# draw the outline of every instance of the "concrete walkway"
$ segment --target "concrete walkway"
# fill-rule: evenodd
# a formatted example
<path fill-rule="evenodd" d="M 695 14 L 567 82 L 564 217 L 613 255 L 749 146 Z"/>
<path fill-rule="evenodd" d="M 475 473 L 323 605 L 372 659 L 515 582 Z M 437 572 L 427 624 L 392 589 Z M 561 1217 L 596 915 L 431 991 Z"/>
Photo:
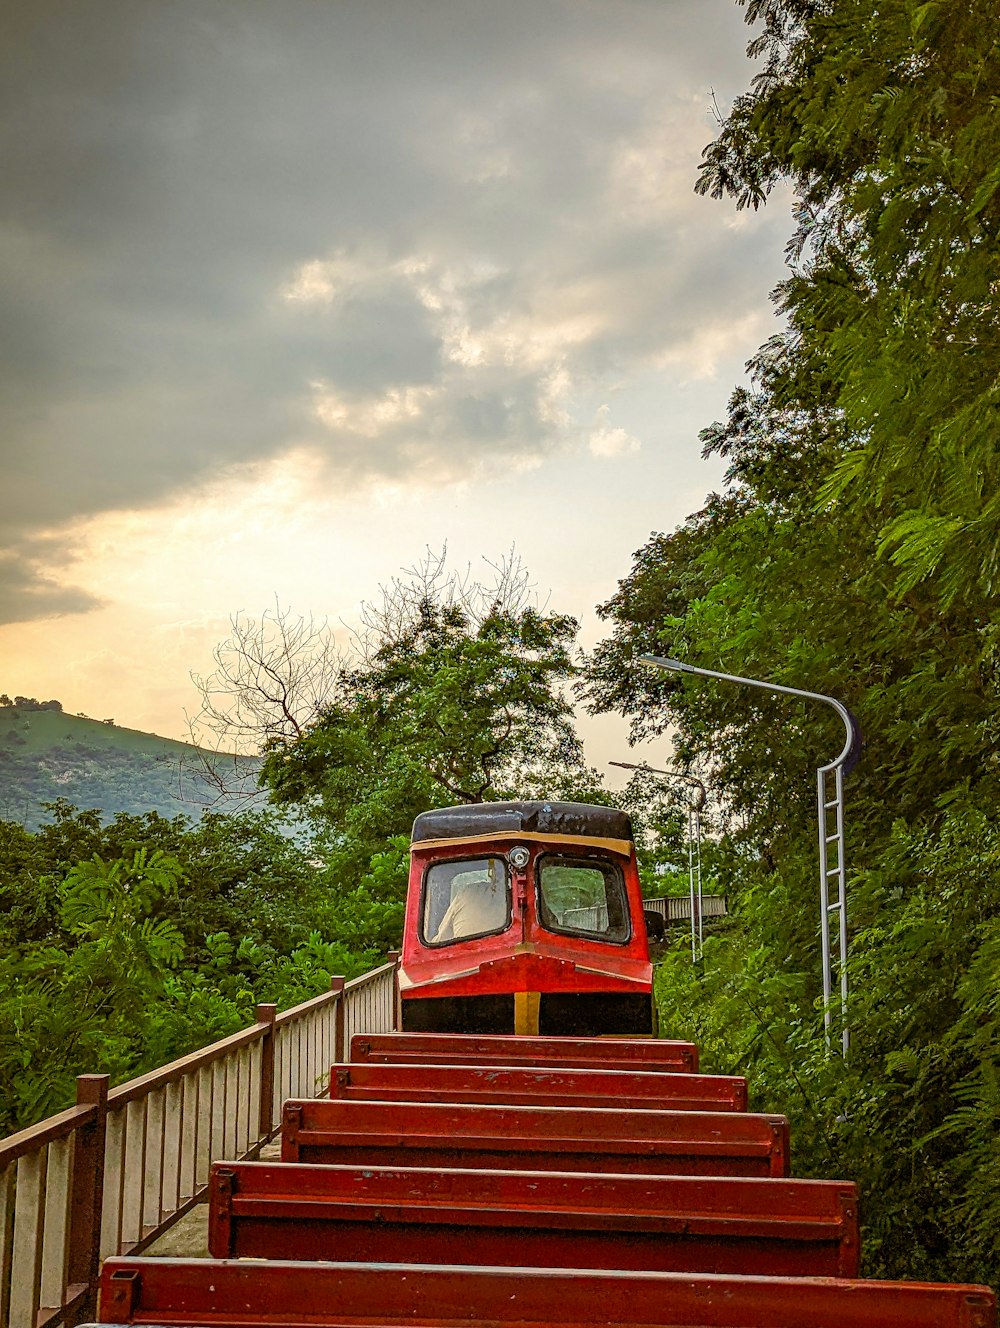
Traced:
<path fill-rule="evenodd" d="M 196 1206 L 144 1251 L 144 1255 L 152 1257 L 196 1258 L 208 1258 L 208 1203 L 204 1202 Z M 260 1149 L 259 1161 L 280 1161 L 280 1141 L 276 1140 Z"/>

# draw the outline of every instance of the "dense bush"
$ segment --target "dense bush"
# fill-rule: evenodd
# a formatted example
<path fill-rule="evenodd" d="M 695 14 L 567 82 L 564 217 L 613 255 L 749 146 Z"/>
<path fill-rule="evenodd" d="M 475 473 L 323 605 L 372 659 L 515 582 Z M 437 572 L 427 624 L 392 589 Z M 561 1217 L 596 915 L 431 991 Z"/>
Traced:
<path fill-rule="evenodd" d="M 399 908 L 342 914 L 330 906 L 328 883 L 312 849 L 293 841 L 265 814 L 230 817 L 209 814 L 196 826 L 183 818 L 120 815 L 105 826 L 97 812 L 78 812 L 65 803 L 53 806 L 53 820 L 34 835 L 16 823 L 0 821 L 0 1132 L 19 1128 L 69 1104 L 76 1074 L 105 1071 L 120 1082 L 252 1023 L 255 1003 L 274 1002 L 284 1009 L 328 989 L 331 975 L 355 976 L 373 966 L 390 943 L 398 943 Z"/>
<path fill-rule="evenodd" d="M 788 322 L 750 361 L 751 381 L 733 393 L 727 417 L 703 432 L 706 451 L 728 460 L 726 486 L 677 532 L 652 535 L 603 612 L 613 631 L 594 653 L 587 685 L 593 707 L 628 714 L 638 735 L 674 731 L 679 754 L 710 780 L 726 821 L 720 871 L 734 916 L 709 942 L 700 968 L 671 952 L 657 979 L 665 1025 L 702 1043 L 706 1066 L 749 1074 L 755 1105 L 792 1114 L 794 1170 L 860 1182 L 868 1273 L 1000 1281 L 1000 768 L 997 763 L 1000 528 L 997 505 L 1000 219 L 997 155 L 995 5 L 904 0 L 748 0 L 761 69 L 750 91 L 736 100 L 706 156 L 700 189 L 756 208 L 782 179 L 794 189 L 796 229 L 776 301 Z M 694 665 L 838 696 L 858 715 L 866 740 L 863 762 L 848 784 L 850 1059 L 828 1054 L 822 1030 L 813 770 L 839 751 L 843 731 L 824 710 L 736 686 L 650 674 L 634 665 L 643 650 L 679 657 Z"/>

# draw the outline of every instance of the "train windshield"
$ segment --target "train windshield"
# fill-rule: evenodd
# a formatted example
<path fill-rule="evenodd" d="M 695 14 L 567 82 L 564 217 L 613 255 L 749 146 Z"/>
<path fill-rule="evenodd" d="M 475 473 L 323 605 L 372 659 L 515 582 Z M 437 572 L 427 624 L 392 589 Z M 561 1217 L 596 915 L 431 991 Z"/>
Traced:
<path fill-rule="evenodd" d="M 623 874 L 618 865 L 609 859 L 567 857 L 554 855 L 545 855 L 538 860 L 537 879 L 539 915 L 542 925 L 552 931 L 588 937 L 614 943 L 626 943 L 630 938 L 631 932 Z"/>
<path fill-rule="evenodd" d="M 425 874 L 421 940 L 427 945 L 444 945 L 501 932 L 507 929 L 511 920 L 511 894 L 506 862 L 500 856 L 434 863 Z"/>

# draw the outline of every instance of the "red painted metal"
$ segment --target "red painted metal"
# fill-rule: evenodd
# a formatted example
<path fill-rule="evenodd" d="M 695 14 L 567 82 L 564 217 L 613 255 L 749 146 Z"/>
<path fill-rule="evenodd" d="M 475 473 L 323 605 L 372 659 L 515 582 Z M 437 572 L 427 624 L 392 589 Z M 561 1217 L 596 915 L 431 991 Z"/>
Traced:
<path fill-rule="evenodd" d="M 747 1087 L 744 1077 L 653 1073 L 645 1071 L 605 1070 L 599 1071 L 549 1067 L 449 1066 L 434 1064 L 386 1064 L 375 1062 L 331 1066 L 330 1097 L 343 1100 L 409 1101 L 589 1107 L 611 1107 L 663 1110 L 746 1111 Z"/>
<path fill-rule="evenodd" d="M 753 1114 L 494 1106 L 430 1103 L 354 1102 L 308 1099 L 286 1102 L 282 1116 L 282 1161 L 385 1165 L 457 1166 L 487 1168 L 672 1174 L 788 1176 L 788 1126 L 785 1117 Z"/>
<path fill-rule="evenodd" d="M 317 1263 L 147 1259 L 108 1259 L 103 1268 L 100 1317 L 104 1323 L 148 1325 L 225 1325 L 229 1328 L 393 1328 L 414 1324 L 488 1328 L 492 1325 L 635 1325 L 644 1328 L 935 1328 L 996 1328 L 996 1301 L 988 1288 L 866 1281 L 517 1268 L 511 1269 Z"/>
<path fill-rule="evenodd" d="M 209 1249 L 214 1257 L 326 1259 L 485 1265 L 575 1267 L 850 1277 L 859 1272 L 856 1187 L 845 1182 L 573 1174 L 514 1171 L 434 1170 L 255 1163 L 216 1163 L 210 1181 Z"/>
<path fill-rule="evenodd" d="M 693 1043 L 660 1039 L 543 1037 L 494 1035 L 389 1033 L 385 1034 L 356 1034 L 351 1041 L 351 1062 L 376 1061 L 387 1063 L 485 1064 L 502 1066 L 567 1067 L 693 1073 L 698 1072 L 698 1049 Z"/>
<path fill-rule="evenodd" d="M 431 845 L 413 844 L 405 918 L 400 980 L 402 1001 L 415 997 L 449 997 L 520 991 L 553 992 L 650 992 L 652 975 L 634 847 L 627 841 L 617 841 L 617 850 L 582 835 L 571 843 L 562 838 L 506 833 L 495 839 L 436 841 Z M 422 885 L 426 869 L 433 863 L 473 858 L 504 857 L 515 843 L 527 849 L 530 859 L 522 871 L 511 870 L 512 904 L 509 926 L 501 933 L 442 945 L 425 945 L 421 938 Z M 547 930 L 540 920 L 535 887 L 536 858 L 548 853 L 572 854 L 576 858 L 594 857 L 615 862 L 622 871 L 632 925 L 630 939 L 623 944 Z"/>

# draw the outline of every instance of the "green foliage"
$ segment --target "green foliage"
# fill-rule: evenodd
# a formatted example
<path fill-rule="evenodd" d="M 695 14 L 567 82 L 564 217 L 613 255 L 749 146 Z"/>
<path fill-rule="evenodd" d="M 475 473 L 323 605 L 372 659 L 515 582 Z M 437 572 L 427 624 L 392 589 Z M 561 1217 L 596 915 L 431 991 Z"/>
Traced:
<path fill-rule="evenodd" d="M 317 719 L 281 740 L 272 739 L 262 776 L 277 803 L 307 808 L 330 828 L 323 844 L 331 881 L 339 895 L 353 889 L 360 878 L 387 870 L 378 863 L 388 841 L 408 833 L 414 817 L 429 807 L 513 796 L 541 769 L 580 772 L 580 749 L 561 684 L 576 674 L 572 650 L 578 624 L 570 617 L 533 608 L 520 569 L 512 577 L 502 567 L 495 587 L 471 586 L 443 573 L 443 561 L 431 560 L 408 581 L 394 581 L 380 609 L 368 611 L 367 634 L 351 659 L 340 661 Z M 358 906 L 381 888 L 363 884 Z"/>
<path fill-rule="evenodd" d="M 797 228 L 778 300 L 789 326 L 752 358 L 750 384 L 733 392 L 727 417 L 703 432 L 706 452 L 727 458 L 727 487 L 674 534 L 654 534 L 601 612 L 611 629 L 593 657 L 584 686 L 591 708 L 628 714 L 637 737 L 673 730 L 679 759 L 707 777 L 720 818 L 716 868 L 734 914 L 693 969 L 681 949 L 668 955 L 657 980 L 666 1028 L 702 1042 L 706 1067 L 748 1073 L 756 1106 L 791 1112 L 796 1171 L 856 1179 L 862 1188 L 866 1268 L 871 1274 L 998 1281 L 998 928 L 1000 921 L 997 644 L 1000 549 L 997 384 L 1000 379 L 1000 233 L 995 6 L 976 0 L 950 5 L 903 0 L 749 0 L 762 69 L 707 151 L 700 189 L 756 208 L 780 179 L 795 187 Z M 851 1060 L 827 1057 L 820 1008 L 813 770 L 840 750 L 842 731 L 825 709 L 746 689 L 639 670 L 634 658 L 648 650 L 698 665 L 838 696 L 859 716 L 865 737 L 864 762 L 847 784 L 851 999 Z"/>
<path fill-rule="evenodd" d="M 694 968 L 682 947 L 669 953 L 657 974 L 661 1019 L 669 1035 L 691 1037 L 702 1045 L 704 1069 L 748 1075 L 753 1109 L 787 1112 L 791 1119 L 795 1173 L 853 1178 L 862 1184 L 865 1275 L 996 1282 L 1000 1201 L 996 1188 L 1000 1061 L 998 975 L 1000 821 L 970 804 L 955 805 L 934 834 L 897 824 L 876 868 L 858 873 L 852 886 L 851 1055 L 848 1063 L 826 1055 L 814 948 L 809 926 L 787 927 L 784 919 L 801 915 L 812 874 L 744 872 L 735 898 L 736 916 L 706 942 L 704 964 Z"/>
<path fill-rule="evenodd" d="M 76 942 L 70 963 L 89 969 L 92 981 L 100 983 L 105 972 L 110 983 L 125 975 L 155 992 L 157 978 L 181 959 L 184 946 L 179 930 L 169 919 L 155 919 L 151 912 L 158 901 L 176 892 L 183 872 L 179 863 L 158 850 L 137 849 L 132 857 L 107 864 L 96 853 L 91 861 L 78 864 L 68 872 L 61 890 L 60 923 Z"/>
<path fill-rule="evenodd" d="M 996 334 L 1000 315 L 1000 136 L 995 101 L 1000 65 L 993 0 L 965 0 L 954 4 L 909 0 L 857 0 L 820 5 L 794 0 L 752 0 L 747 17 L 764 23 L 751 49 L 765 60 L 753 91 L 737 99 L 717 141 L 707 149 L 699 189 L 757 208 L 780 177 L 791 180 L 798 194 L 798 231 L 790 247 L 792 271 L 780 294 L 803 371 L 824 382 L 825 404 L 842 411 L 856 442 L 831 472 L 824 494 L 828 500 L 874 494 L 884 504 L 877 533 L 897 569 L 893 585 L 902 592 L 927 579 L 946 605 L 971 591 L 991 593 L 998 587 L 1000 340 Z"/>
<path fill-rule="evenodd" d="M 166 974 L 180 961 L 184 946 L 174 925 L 151 914 L 157 903 L 177 889 L 181 874 L 178 862 L 160 853 L 140 850 L 130 858 L 108 863 L 98 856 L 69 870 L 59 888 L 60 922 L 71 942 L 66 946 L 52 943 L 11 951 L 0 962 L 0 1076 L 7 1098 L 0 1121 L 7 1127 L 51 1113 L 71 1099 L 73 1076 L 95 1062 L 119 1075 L 130 1066 L 156 1016 L 154 1002 L 164 995 Z"/>
<path fill-rule="evenodd" d="M 335 908 L 312 847 L 291 841 L 265 814 L 229 818 L 213 813 L 194 826 L 182 818 L 120 815 L 106 826 L 96 812 L 79 812 L 63 802 L 52 807 L 53 820 L 34 835 L 10 821 L 0 824 L 0 1131 L 22 1127 L 71 1103 L 75 1074 L 101 1071 L 121 1082 L 250 1024 L 256 1003 L 273 1002 L 284 1008 L 326 991 L 334 974 L 352 977 L 371 968 L 399 941 L 400 905 L 380 896 L 398 876 L 399 846 L 381 856 L 363 885 L 375 893 L 365 908 Z"/>

